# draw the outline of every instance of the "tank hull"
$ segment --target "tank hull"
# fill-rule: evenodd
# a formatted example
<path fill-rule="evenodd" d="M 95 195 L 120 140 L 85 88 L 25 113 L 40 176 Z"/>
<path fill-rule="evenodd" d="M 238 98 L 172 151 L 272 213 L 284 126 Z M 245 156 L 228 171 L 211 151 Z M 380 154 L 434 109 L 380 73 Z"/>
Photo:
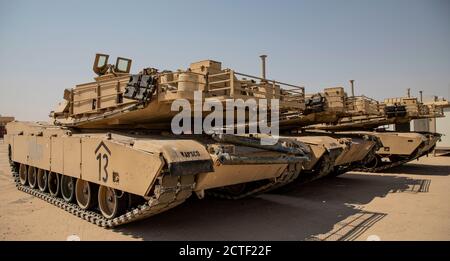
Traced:
<path fill-rule="evenodd" d="M 136 132 L 89 130 L 79 130 L 39 123 L 14 122 L 7 125 L 8 132 L 5 141 L 8 145 L 11 164 L 18 188 L 23 191 L 60 206 L 78 216 L 85 216 L 88 221 L 104 227 L 113 227 L 159 213 L 178 205 L 190 197 L 193 191 L 202 197 L 206 191 L 214 188 L 263 180 L 273 180 L 285 173 L 290 165 L 298 165 L 308 158 L 302 157 L 286 157 L 284 153 L 246 146 L 220 143 L 204 135 L 176 137 L 172 135 L 160 135 Z M 138 198 L 144 205 L 136 205 L 129 202 L 122 213 L 110 218 L 104 218 L 101 206 L 88 212 L 76 205 L 79 201 L 61 199 L 62 193 L 54 193 L 49 189 L 41 191 L 34 187 L 28 177 L 31 170 L 56 176 L 58 180 L 67 179 L 72 181 L 72 185 L 82 181 L 102 191 L 109 189 L 116 194 L 125 195 L 130 198 Z M 231 156 L 229 160 L 224 160 L 223 155 Z M 139 212 L 138 208 L 144 208 L 143 213 Z M 64 188 L 62 181 L 58 186 Z"/>
<path fill-rule="evenodd" d="M 394 167 L 422 157 L 433 151 L 442 134 L 435 133 L 419 132 L 391 132 L 387 131 L 383 132 L 373 132 L 360 131 L 351 133 L 372 136 L 376 138 L 380 141 L 380 145 L 376 152 L 376 156 L 373 160 L 358 168 L 357 170 L 362 171 L 375 172 L 380 171 Z"/>

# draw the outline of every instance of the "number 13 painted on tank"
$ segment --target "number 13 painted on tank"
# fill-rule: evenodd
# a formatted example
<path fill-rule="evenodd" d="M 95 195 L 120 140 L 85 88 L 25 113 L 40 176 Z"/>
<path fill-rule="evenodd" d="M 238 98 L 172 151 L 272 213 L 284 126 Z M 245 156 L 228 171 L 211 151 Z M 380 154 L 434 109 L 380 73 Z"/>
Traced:
<path fill-rule="evenodd" d="M 98 162 L 98 180 L 106 183 L 108 179 L 108 173 L 107 169 L 109 162 L 109 157 L 111 156 L 111 152 L 102 140 L 95 150 L 95 152 L 96 158 Z M 104 151 L 100 149 L 103 148 L 105 152 L 102 152 Z"/>

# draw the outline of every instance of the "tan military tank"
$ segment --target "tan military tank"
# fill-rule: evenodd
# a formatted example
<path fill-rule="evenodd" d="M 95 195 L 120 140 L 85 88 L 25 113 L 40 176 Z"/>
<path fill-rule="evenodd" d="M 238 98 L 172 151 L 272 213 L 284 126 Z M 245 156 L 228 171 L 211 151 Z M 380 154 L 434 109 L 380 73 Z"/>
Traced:
<path fill-rule="evenodd" d="M 310 125 L 325 124 L 333 124 L 337 122 L 342 118 L 352 115 L 361 115 L 360 108 L 350 108 L 347 101 L 348 99 L 343 87 L 332 87 L 330 88 L 325 88 L 323 92 L 306 95 L 305 110 L 301 110 L 285 111 L 280 118 L 280 127 L 288 137 L 296 137 L 301 140 L 309 137 L 317 141 L 323 140 L 324 144 L 316 143 L 316 146 L 322 146 L 327 143 L 325 140 L 334 139 L 334 143 L 341 147 L 341 153 L 333 158 L 328 155 L 326 155 L 323 161 L 327 168 L 323 169 L 321 174 L 316 174 L 306 179 L 308 180 L 312 177 L 323 177 L 331 174 L 344 173 L 353 169 L 358 168 L 367 163 L 372 161 L 376 152 L 381 145 L 380 140 L 372 135 L 352 133 L 340 134 L 327 132 L 305 131 Z"/>
<path fill-rule="evenodd" d="M 311 151 L 308 161 L 304 162 L 301 172 L 297 173 L 284 182 L 280 183 L 276 186 L 271 186 L 263 190 L 265 192 L 284 186 L 290 183 L 294 183 L 293 186 L 331 175 L 337 175 L 354 169 L 359 168 L 372 161 L 380 145 L 379 139 L 371 135 L 361 134 L 335 134 L 326 132 L 310 131 L 303 131 L 302 128 L 306 127 L 310 124 L 327 123 L 335 121 L 344 115 L 349 115 L 342 103 L 332 101 L 336 92 L 343 93 L 343 89 L 338 87 L 326 89 L 324 94 L 312 95 L 308 97 L 333 97 L 328 100 L 324 98 L 320 100 L 322 109 L 318 109 L 319 102 L 313 102 L 306 100 L 306 108 L 292 111 L 286 110 L 282 112 L 279 123 L 283 133 L 281 137 L 300 142 L 309 146 Z M 254 182 L 242 183 L 209 191 L 208 193 L 215 196 L 231 199 L 237 199 L 254 194 L 254 192 L 262 187 L 259 181 Z"/>
<path fill-rule="evenodd" d="M 367 161 L 371 161 L 378 145 L 377 139 L 363 135 L 342 135 L 339 137 L 317 132 L 303 132 L 302 128 L 312 124 L 336 122 L 339 118 L 349 114 L 345 107 L 344 92 L 342 87 L 326 88 L 323 93 L 301 96 L 296 95 L 292 98 L 300 99 L 304 98 L 304 102 L 305 106 L 300 107 L 284 106 L 280 106 L 280 112 L 279 125 L 282 132 L 282 138 L 293 141 L 300 142 L 309 146 L 311 153 L 308 161 L 304 163 L 301 170 L 292 175 L 275 185 L 266 187 L 261 185 L 259 181 L 254 182 L 242 183 L 230 186 L 225 186 L 218 189 L 210 190 L 208 193 L 215 196 L 232 199 L 238 199 L 246 196 L 253 195 L 256 191 L 264 192 L 281 187 L 295 181 L 296 184 L 311 181 L 331 174 L 337 170 L 342 171 L 357 167 Z M 255 77 L 262 82 L 266 82 L 265 61 L 266 56 L 262 55 L 262 74 L 261 78 Z M 284 94 L 283 100 L 288 100 L 292 99 L 291 94 Z M 273 96 L 278 98 L 277 93 L 283 93 L 282 89 Z"/>
<path fill-rule="evenodd" d="M 306 135 L 302 136 L 282 136 L 282 139 L 299 142 L 309 148 L 308 160 L 304 161 L 302 165 L 295 166 L 290 168 L 291 172 L 287 172 L 286 175 L 278 177 L 276 183 L 269 183 L 266 181 L 258 181 L 242 183 L 233 185 L 225 186 L 207 191 L 208 194 L 217 197 L 229 199 L 238 199 L 259 193 L 266 192 L 285 186 L 293 182 L 308 182 L 326 176 L 331 173 L 338 159 L 348 151 L 350 147 L 349 141 L 345 143 L 331 137 L 314 135 Z"/>
<path fill-rule="evenodd" d="M 301 142 L 308 145 L 311 150 L 310 159 L 303 164 L 302 172 L 292 177 L 289 182 L 285 182 L 283 186 L 293 183 L 290 188 L 300 184 L 331 175 L 336 175 L 362 166 L 368 162 L 372 161 L 380 145 L 380 141 L 374 136 L 362 134 L 336 134 L 324 132 L 312 131 L 305 131 L 304 128 L 310 124 L 327 123 L 334 122 L 345 115 L 352 115 L 345 106 L 344 92 L 342 87 L 327 88 L 323 93 L 306 96 L 305 109 L 283 110 L 280 116 L 280 128 L 283 132 L 281 137 Z M 258 182 L 249 182 L 225 187 L 208 192 L 221 197 L 234 199 L 249 195 L 252 190 L 256 187 L 260 187 Z M 265 190 L 266 191 L 281 187 L 282 186 L 273 186 Z M 263 75 L 265 74 L 263 65 Z"/>
<path fill-rule="evenodd" d="M 304 105 L 304 88 L 290 85 L 291 89 L 283 90 L 279 85 L 288 85 L 274 81 L 238 80 L 236 71 L 221 68 L 221 63 L 209 60 L 191 64 L 189 70 L 172 72 L 148 68 L 135 75 L 130 75 L 131 60 L 119 57 L 114 66 L 108 64 L 109 56 L 98 54 L 94 63 L 94 71 L 99 75 L 94 82 L 86 83 L 64 91 L 64 99 L 51 114 L 53 124 L 41 123 L 15 122 L 7 124 L 6 141 L 8 145 L 11 164 L 18 189 L 40 198 L 92 223 L 105 227 L 113 227 L 151 216 L 181 204 L 194 192 L 201 198 L 206 190 L 238 184 L 258 181 L 258 186 L 252 189 L 252 193 L 260 192 L 283 184 L 299 173 L 310 152 L 310 147 L 298 141 L 280 138 L 275 144 L 262 145 L 260 137 L 250 135 L 244 136 L 224 134 L 191 134 L 175 135 L 170 133 L 170 121 L 176 113 L 170 109 L 174 100 L 183 99 L 193 106 L 194 91 L 201 91 L 203 99 L 214 98 L 224 102 L 226 98 L 270 98 L 277 94 L 282 108 L 301 109 Z"/>
<path fill-rule="evenodd" d="M 316 137 L 326 137 L 335 139 L 341 144 L 346 144 L 347 146 L 343 150 L 341 154 L 337 157 L 325 176 L 335 176 L 354 170 L 362 168 L 374 160 L 377 152 L 382 145 L 381 140 L 377 137 L 373 135 L 365 133 L 354 133 L 350 132 L 346 133 L 335 133 L 315 131 L 304 131 L 309 135 L 313 135 Z"/>
<path fill-rule="evenodd" d="M 381 129 L 376 130 L 378 127 L 391 124 L 395 124 L 406 125 L 408 130 L 410 121 L 416 119 L 423 119 L 441 117 L 443 116 L 442 109 L 449 102 L 441 101 L 436 103 L 422 104 L 418 99 L 413 97 L 391 98 L 387 99 L 383 102 L 379 103 L 367 97 L 360 96 L 358 97 L 348 97 L 347 102 L 350 111 L 355 111 L 356 113 L 343 117 L 336 122 L 314 126 L 314 128 L 329 131 L 341 135 L 356 134 L 372 136 L 378 139 L 381 143 L 374 157 L 363 165 L 357 168 L 357 170 L 374 172 L 400 165 L 428 154 L 433 150 L 441 135 L 437 133 L 424 132 L 394 131 L 388 131 Z"/>
<path fill-rule="evenodd" d="M 336 122 L 343 116 L 355 114 L 347 109 L 345 101 L 346 95 L 342 87 L 333 87 L 331 88 L 326 88 L 323 93 L 306 95 L 305 104 L 305 108 L 285 108 L 281 112 L 279 123 L 283 138 L 294 140 L 307 144 L 311 150 L 310 160 L 304 163 L 302 173 L 297 174 L 295 179 L 301 183 L 324 177 L 337 172 L 342 173 L 353 169 L 372 161 L 376 151 L 380 146 L 380 141 L 375 137 L 363 134 L 342 134 L 340 135 L 320 132 L 304 131 L 302 129 L 312 124 L 331 123 Z M 253 191 L 250 183 L 222 188 L 222 197 L 231 198 L 238 198 L 248 195 L 247 191 Z M 263 58 L 263 75 L 265 75 L 265 62 Z"/>

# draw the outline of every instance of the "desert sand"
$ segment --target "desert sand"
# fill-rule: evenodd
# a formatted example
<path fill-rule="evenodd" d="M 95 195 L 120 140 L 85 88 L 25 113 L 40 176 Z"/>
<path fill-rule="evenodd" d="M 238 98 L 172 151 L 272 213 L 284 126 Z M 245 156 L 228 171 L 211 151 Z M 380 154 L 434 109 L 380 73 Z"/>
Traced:
<path fill-rule="evenodd" d="M 250 198 L 234 201 L 209 198 L 201 200 L 192 197 L 184 204 L 171 210 L 145 220 L 125 225 L 115 229 L 104 229 L 91 224 L 41 200 L 16 189 L 10 172 L 5 145 L 0 139 L 0 240 L 66 240 L 74 235 L 81 240 L 364 240 L 450 240 L 450 165 L 450 156 L 427 157 L 382 173 L 348 173 L 336 178 L 329 178 Z"/>

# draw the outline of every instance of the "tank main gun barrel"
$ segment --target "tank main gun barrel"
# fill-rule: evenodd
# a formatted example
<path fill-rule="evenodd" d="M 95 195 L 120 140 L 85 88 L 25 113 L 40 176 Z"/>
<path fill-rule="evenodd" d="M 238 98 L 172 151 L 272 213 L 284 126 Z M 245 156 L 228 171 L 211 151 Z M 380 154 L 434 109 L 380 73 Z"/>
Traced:
<path fill-rule="evenodd" d="M 226 153 L 222 153 L 219 157 L 220 162 L 225 165 L 230 165 L 253 164 L 257 165 L 264 164 L 289 164 L 302 162 L 308 160 L 308 157 L 304 156 L 291 156 L 269 157 L 271 158 L 265 157 L 252 157 L 236 156 L 230 155 Z"/>
<path fill-rule="evenodd" d="M 289 147 L 281 143 L 285 140 L 279 138 L 278 142 L 273 145 L 262 145 L 259 138 L 239 136 L 235 135 L 227 134 L 212 134 L 212 138 L 218 142 L 227 143 L 263 149 L 273 151 L 301 156 L 305 156 L 309 154 L 309 148 L 299 143 L 294 144 L 299 147 Z"/>

